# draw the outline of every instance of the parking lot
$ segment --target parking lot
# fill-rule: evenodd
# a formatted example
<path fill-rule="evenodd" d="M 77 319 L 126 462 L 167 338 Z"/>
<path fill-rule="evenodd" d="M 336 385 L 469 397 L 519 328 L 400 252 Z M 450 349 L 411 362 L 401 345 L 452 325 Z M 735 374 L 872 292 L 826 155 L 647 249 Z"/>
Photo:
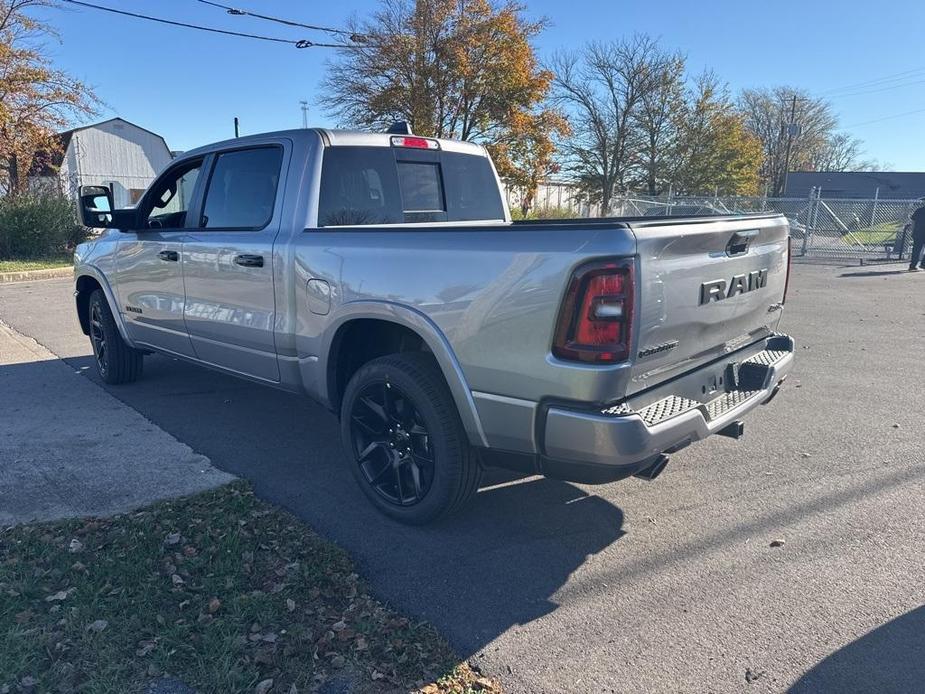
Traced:
<path fill-rule="evenodd" d="M 513 692 L 686 691 L 922 691 L 925 674 L 925 470 L 921 455 L 924 406 L 918 390 L 925 364 L 925 273 L 907 274 L 898 265 L 850 268 L 796 264 L 782 328 L 798 341 L 796 369 L 776 401 L 750 416 L 740 442 L 715 437 L 678 453 L 657 482 L 633 480 L 595 487 L 544 480 L 489 480 L 469 512 L 427 529 L 405 527 L 381 517 L 364 500 L 341 456 L 336 418 L 306 400 L 158 356 L 147 358 L 142 382 L 107 388 L 95 378 L 88 341 L 78 328 L 68 279 L 0 286 L 0 320 L 32 338 L 218 468 L 251 480 L 258 494 L 289 509 L 350 552 L 379 597 L 408 614 L 432 621 L 461 653 Z M 88 426 L 107 412 L 85 411 Z M 55 409 L 53 393 L 35 392 Z M 10 404 L 0 399 L 0 421 Z M 92 456 L 74 456 L 84 466 Z"/>

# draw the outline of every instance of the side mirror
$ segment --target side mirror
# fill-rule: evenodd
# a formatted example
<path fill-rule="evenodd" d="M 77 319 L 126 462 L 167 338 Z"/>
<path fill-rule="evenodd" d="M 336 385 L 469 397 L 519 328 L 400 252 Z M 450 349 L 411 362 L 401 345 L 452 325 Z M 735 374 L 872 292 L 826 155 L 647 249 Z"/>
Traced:
<path fill-rule="evenodd" d="M 109 188 L 102 186 L 80 186 L 79 191 L 80 210 L 82 223 L 86 226 L 92 228 L 107 228 L 112 226 L 113 218 L 113 202 L 112 193 Z"/>

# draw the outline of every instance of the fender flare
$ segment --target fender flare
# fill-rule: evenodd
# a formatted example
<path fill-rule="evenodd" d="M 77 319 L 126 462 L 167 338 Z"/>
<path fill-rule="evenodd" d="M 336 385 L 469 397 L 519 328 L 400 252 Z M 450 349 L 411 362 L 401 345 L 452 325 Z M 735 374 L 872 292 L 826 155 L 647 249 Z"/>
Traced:
<path fill-rule="evenodd" d="M 102 289 L 108 303 L 117 327 L 122 338 L 129 346 L 134 347 L 135 345 L 128 335 L 122 312 L 120 311 L 113 291 L 108 281 L 105 276 L 96 266 L 85 264 L 75 268 L 75 298 L 77 294 L 77 284 L 81 277 L 89 277 L 95 280 Z"/>
<path fill-rule="evenodd" d="M 347 302 L 340 307 L 324 334 L 321 354 L 330 355 L 335 336 L 346 323 L 360 319 L 372 319 L 392 322 L 410 330 L 420 336 L 434 356 L 448 385 L 464 428 L 471 444 L 487 448 L 488 444 L 470 388 L 460 365 L 447 338 L 436 324 L 425 314 L 408 306 L 387 301 L 371 300 Z M 329 393 L 329 373 L 326 367 L 323 371 L 325 383 L 324 393 Z"/>

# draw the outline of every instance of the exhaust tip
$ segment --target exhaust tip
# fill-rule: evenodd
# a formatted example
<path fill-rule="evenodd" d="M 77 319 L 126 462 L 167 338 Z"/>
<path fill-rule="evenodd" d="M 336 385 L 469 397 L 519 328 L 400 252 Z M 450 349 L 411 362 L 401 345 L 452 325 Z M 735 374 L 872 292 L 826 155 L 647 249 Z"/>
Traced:
<path fill-rule="evenodd" d="M 653 481 L 660 475 L 667 465 L 669 461 L 669 456 L 662 454 L 656 458 L 652 465 L 634 474 L 633 476 L 648 481 Z"/>

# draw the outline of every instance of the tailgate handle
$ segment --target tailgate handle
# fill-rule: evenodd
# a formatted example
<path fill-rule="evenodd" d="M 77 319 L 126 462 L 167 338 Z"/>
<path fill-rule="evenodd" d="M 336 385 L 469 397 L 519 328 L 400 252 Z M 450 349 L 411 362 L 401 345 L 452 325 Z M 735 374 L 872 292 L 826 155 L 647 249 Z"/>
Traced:
<path fill-rule="evenodd" d="M 726 249 L 726 254 L 731 257 L 745 254 L 748 250 L 751 239 L 759 235 L 759 230 L 755 229 L 753 230 L 739 231 L 734 233 L 727 244 Z"/>

